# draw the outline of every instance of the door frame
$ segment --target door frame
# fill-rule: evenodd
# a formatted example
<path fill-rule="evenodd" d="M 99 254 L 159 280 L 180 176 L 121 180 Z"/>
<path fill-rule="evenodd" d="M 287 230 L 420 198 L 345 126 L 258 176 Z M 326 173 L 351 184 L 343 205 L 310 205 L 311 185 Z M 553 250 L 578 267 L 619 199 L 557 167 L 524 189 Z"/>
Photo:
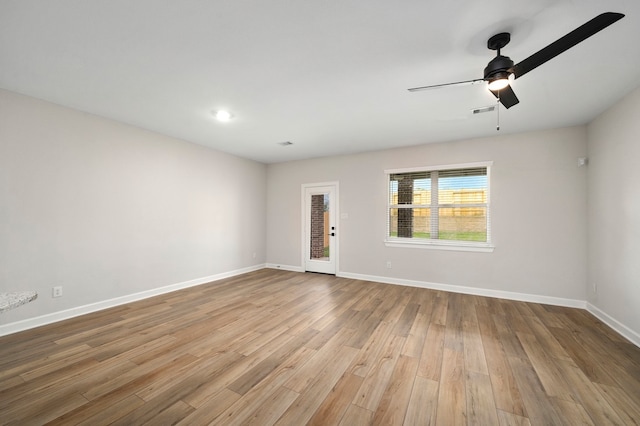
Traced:
<path fill-rule="evenodd" d="M 306 220 L 306 192 L 308 188 L 323 187 L 333 187 L 335 198 L 333 205 L 335 222 L 334 225 L 336 228 L 336 235 L 333 240 L 334 247 L 332 247 L 332 252 L 335 256 L 335 274 L 337 277 L 339 270 L 339 243 L 341 234 L 341 230 L 339 224 L 340 213 L 339 208 L 339 181 L 330 181 L 328 182 L 324 182 L 304 184 L 301 185 L 301 267 L 304 272 L 306 272 L 306 241 L 307 237 Z"/>

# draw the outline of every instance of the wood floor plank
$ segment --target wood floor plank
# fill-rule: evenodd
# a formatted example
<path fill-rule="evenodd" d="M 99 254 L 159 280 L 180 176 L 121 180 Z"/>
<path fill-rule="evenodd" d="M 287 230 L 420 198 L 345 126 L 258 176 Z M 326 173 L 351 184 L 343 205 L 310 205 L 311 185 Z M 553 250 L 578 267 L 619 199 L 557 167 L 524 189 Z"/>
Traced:
<path fill-rule="evenodd" d="M 88 357 L 88 353 L 92 348 L 85 344 L 80 344 L 68 348 L 62 349 L 43 359 L 37 358 L 25 363 L 10 367 L 0 370 L 0 381 L 10 377 L 19 375 L 23 379 L 27 381 L 59 369 L 65 365 L 73 362 L 74 359 L 83 359 Z"/>
<path fill-rule="evenodd" d="M 311 359 L 300 367 L 285 384 L 285 386 L 299 393 L 304 392 L 316 378 L 317 373 L 332 361 L 336 353 L 340 350 L 353 334 L 353 330 L 344 328 L 340 330 L 323 346 L 315 351 Z"/>
<path fill-rule="evenodd" d="M 517 330 L 511 326 L 509 318 L 505 315 L 493 315 L 493 322 L 498 332 L 501 344 L 505 353 L 509 358 L 513 358 L 517 357 L 526 360 L 527 358 L 526 353 L 522 347 L 521 343 L 516 334 Z"/>
<path fill-rule="evenodd" d="M 447 312 L 448 302 L 448 294 L 446 293 L 440 292 L 438 296 L 434 300 L 432 315 L 432 323 L 439 325 L 446 325 Z"/>
<path fill-rule="evenodd" d="M 531 424 L 528 418 L 520 416 L 507 412 L 498 409 L 498 418 L 500 426 L 530 426 Z"/>
<path fill-rule="evenodd" d="M 403 288 L 396 289 L 386 286 L 381 293 L 382 302 L 377 307 L 373 314 L 379 317 L 381 320 L 391 322 L 395 324 L 402 312 L 405 308 L 411 297 L 401 289 Z"/>
<path fill-rule="evenodd" d="M 384 347 L 386 341 L 389 337 L 393 328 L 393 324 L 389 322 L 384 321 L 380 322 L 363 347 L 362 347 L 352 365 L 350 371 L 354 374 L 365 377 L 371 369 L 379 353 Z"/>
<path fill-rule="evenodd" d="M 24 410 L 25 406 L 29 407 L 28 422 L 32 424 L 43 424 L 53 420 L 63 415 L 67 412 L 72 411 L 77 408 L 83 406 L 89 401 L 80 394 L 74 392 L 70 393 L 61 393 L 38 395 L 34 402 L 27 405 L 22 404 L 2 410 L 2 423 L 9 425 L 22 425 L 26 423 Z"/>
<path fill-rule="evenodd" d="M 416 316 L 413 324 L 409 332 L 401 353 L 403 355 L 419 359 L 421 355 L 426 335 L 423 331 L 428 329 L 430 318 L 421 312 L 418 312 Z"/>
<path fill-rule="evenodd" d="M 86 345 L 81 345 L 58 353 L 54 356 L 48 358 L 45 363 L 40 362 L 40 366 L 32 366 L 26 371 L 19 374 L 26 381 L 30 381 L 38 377 L 63 369 L 92 357 L 94 353 L 90 347 Z"/>
<path fill-rule="evenodd" d="M 450 294 L 449 298 L 445 331 L 444 347 L 453 351 L 464 353 L 464 328 L 463 323 L 464 307 L 464 296 L 460 294 Z"/>
<path fill-rule="evenodd" d="M 561 369 L 554 359 L 544 350 L 535 336 L 524 333 L 516 333 L 527 355 L 530 362 L 536 373 L 539 380 L 544 388 L 546 395 L 572 402 L 575 398 L 575 394 L 561 373 Z"/>
<path fill-rule="evenodd" d="M 572 363 L 564 361 L 559 361 L 564 365 L 563 372 L 564 376 L 569 384 L 575 392 L 579 401 L 595 424 L 622 425 L 624 424 L 621 418 L 596 386 L 588 378 L 581 369 L 577 367 Z"/>
<path fill-rule="evenodd" d="M 8 389 L 14 389 L 20 386 L 20 385 L 24 385 L 25 381 L 19 376 L 15 376 L 4 379 L 3 378 L 0 382 L 0 394 Z"/>
<path fill-rule="evenodd" d="M 418 375 L 434 381 L 439 381 L 442 368 L 442 363 L 444 346 L 445 330 L 445 326 L 440 324 L 431 323 L 428 327 L 423 349 L 422 350 L 418 372 Z"/>
<path fill-rule="evenodd" d="M 21 332 L 0 338 L 0 424 L 200 424 L 292 424 L 363 425 L 494 424 L 505 425 L 638 424 L 640 413 L 640 350 L 585 310 L 368 282 L 325 275 L 264 269 Z"/>
<path fill-rule="evenodd" d="M 405 417 L 404 424 L 409 425 L 423 425 L 421 426 L 435 425 L 436 419 L 439 384 L 438 382 L 417 375 L 414 380 L 414 383 L 408 405 L 407 412 Z"/>
<path fill-rule="evenodd" d="M 173 404 L 156 415 L 150 418 L 148 422 L 149 424 L 168 425 L 172 425 L 181 419 L 189 415 L 194 409 L 192 407 L 180 400 L 178 400 Z"/>
<path fill-rule="evenodd" d="M 640 424 L 640 407 L 638 404 L 638 400 L 626 393 L 621 389 L 615 386 L 611 386 L 595 383 L 596 387 L 608 402 L 615 410 L 625 424 Z"/>
<path fill-rule="evenodd" d="M 235 403 L 242 398 L 242 396 L 226 388 L 221 388 L 216 392 L 212 391 L 208 393 L 209 399 L 206 400 L 199 404 L 198 408 L 182 419 L 176 424 L 180 425 L 193 425 L 210 424 L 224 412 Z"/>
<path fill-rule="evenodd" d="M 106 425 L 111 423 L 126 414 L 143 405 L 146 402 L 136 395 L 132 394 L 127 396 L 120 400 L 100 399 L 88 402 L 87 404 L 82 405 L 74 410 L 69 411 L 48 423 L 48 426 L 69 425 L 69 424 L 78 425 L 84 424 L 87 425 Z"/>
<path fill-rule="evenodd" d="M 230 390 L 243 395 L 270 374 L 281 365 L 314 336 L 318 333 L 314 330 L 310 329 L 307 333 L 295 336 L 291 336 L 292 338 L 285 341 L 278 349 L 248 370 L 236 380 L 227 386 Z"/>
<path fill-rule="evenodd" d="M 563 425 L 562 414 L 557 412 L 546 393 L 532 365 L 528 360 L 518 357 L 510 357 L 509 361 L 521 395 L 526 408 L 527 416 L 532 424 L 551 425 Z"/>
<path fill-rule="evenodd" d="M 357 311 L 351 308 L 356 304 L 357 300 L 355 300 L 348 298 L 349 294 L 346 292 L 344 298 L 338 300 L 331 304 L 329 309 L 326 314 L 321 317 L 317 318 L 313 323 L 311 327 L 317 330 L 322 330 L 326 327 L 333 323 L 336 319 L 342 317 L 348 311 Z"/>
<path fill-rule="evenodd" d="M 280 370 L 281 373 L 261 382 L 250 390 L 236 402 L 231 405 L 210 423 L 216 425 L 242 425 L 253 422 L 252 418 L 257 417 L 268 417 L 271 421 L 270 425 L 277 420 L 283 413 L 298 397 L 299 393 L 282 386 L 282 385 L 290 375 L 291 371 Z"/>
<path fill-rule="evenodd" d="M 483 374 L 488 376 L 488 370 L 483 343 L 480 332 L 475 307 L 470 300 L 465 304 L 462 314 L 463 339 L 465 360 L 465 367 L 466 371 L 471 371 Z"/>
<path fill-rule="evenodd" d="M 8 387 L 0 393 L 0 414 L 13 408 L 27 405 L 31 402 L 37 402 L 41 399 L 49 399 L 54 390 L 62 392 L 76 392 L 73 390 L 69 391 L 66 386 L 70 382 L 77 378 L 90 374 L 91 369 L 97 366 L 99 363 L 91 358 L 87 358 L 76 363 L 72 364 L 43 376 L 38 377 L 28 382 L 24 381 L 15 387 Z"/>
<path fill-rule="evenodd" d="M 356 396 L 353 403 L 374 412 L 376 411 L 380 400 L 385 391 L 394 369 L 403 344 L 406 339 L 405 337 L 390 334 L 372 367 L 365 377 L 361 387 Z"/>
<path fill-rule="evenodd" d="M 405 307 L 400 317 L 396 323 L 396 327 L 394 333 L 400 336 L 404 337 L 408 336 L 420 308 L 420 305 L 413 303 L 408 303 Z"/>
<path fill-rule="evenodd" d="M 216 371 L 206 377 L 205 380 L 200 380 L 194 388 L 187 394 L 183 398 L 184 401 L 197 408 L 201 407 L 206 401 L 237 380 L 263 359 L 257 356 L 245 357 L 233 352 L 229 352 L 224 355 L 228 357 L 227 362 Z"/>
<path fill-rule="evenodd" d="M 580 369 L 593 382 L 620 387 L 640 401 L 640 387 L 636 385 L 640 379 L 640 368 L 635 359 L 640 360 L 638 356 L 629 357 L 626 351 L 613 351 L 612 347 L 619 347 L 620 343 L 609 339 L 608 333 L 606 339 L 599 338 L 596 329 L 589 329 L 583 325 L 576 325 L 576 331 L 569 333 L 565 330 L 552 329 L 550 332 L 563 336 L 562 343 Z"/>
<path fill-rule="evenodd" d="M 174 373 L 175 381 L 173 386 L 163 387 L 162 392 L 147 400 L 143 406 L 137 408 L 113 423 L 115 425 L 150 424 L 152 419 L 167 410 L 175 410 L 174 404 L 180 401 L 185 402 L 186 397 L 189 395 L 203 383 L 201 378 L 190 376 L 186 378 Z M 174 371 L 179 371 L 183 368 L 180 366 L 175 367 L 171 364 L 170 368 L 174 368 Z M 163 374 L 155 379 L 164 383 Z M 185 356 L 184 363 L 188 362 Z M 128 388 L 125 386 L 123 390 Z"/>
<path fill-rule="evenodd" d="M 466 425 L 467 409 L 465 385 L 464 356 L 463 352 L 445 346 L 443 356 L 442 369 L 437 407 L 437 424 Z"/>
<path fill-rule="evenodd" d="M 396 364 L 388 385 L 375 412 L 373 420 L 373 424 L 380 425 L 389 425 L 402 424 L 406 414 L 409 400 L 411 395 L 418 366 L 419 361 L 417 358 L 400 355 Z"/>
<path fill-rule="evenodd" d="M 467 371 L 466 381 L 465 379 L 466 398 L 467 406 L 466 405 L 467 421 L 470 424 L 485 425 L 494 425 L 498 424 L 497 412 L 490 379 L 488 374 L 483 374 L 472 371 Z"/>
<path fill-rule="evenodd" d="M 357 331 L 355 332 L 346 344 L 351 347 L 361 349 L 379 325 L 381 320 L 375 316 L 371 315 L 369 311 L 360 311 L 361 313 L 365 313 L 364 318 L 358 323 L 348 325 L 346 326 L 351 327 Z"/>
<path fill-rule="evenodd" d="M 557 412 L 563 414 L 563 421 L 566 421 L 566 425 L 579 426 L 583 425 L 588 426 L 596 426 L 582 405 L 575 402 L 556 398 L 550 398 L 551 402 L 555 407 Z"/>
<path fill-rule="evenodd" d="M 347 370 L 325 399 L 320 406 L 315 412 L 309 421 L 308 425 L 322 426 L 327 424 L 336 425 L 340 422 L 362 384 L 363 378 L 351 373 Z"/>
<path fill-rule="evenodd" d="M 322 403 L 348 367 L 357 353 L 356 349 L 346 346 L 342 346 L 336 354 L 334 361 L 330 364 L 326 365 L 318 374 L 316 380 L 305 390 L 278 420 L 275 424 L 283 425 L 300 424 L 306 424 Z"/>
<path fill-rule="evenodd" d="M 125 387 L 132 393 L 134 393 L 148 386 L 156 380 L 166 376 L 172 377 L 173 369 L 181 366 L 183 361 L 189 363 L 198 358 L 184 351 L 175 350 L 170 346 L 165 353 L 159 354 L 156 358 L 141 364 L 135 364 L 135 368 L 124 371 L 117 375 L 108 377 L 101 381 L 93 380 L 93 386 L 87 386 L 82 394 L 87 398 L 93 400 Z"/>
<path fill-rule="evenodd" d="M 283 361 L 273 373 L 267 378 L 258 383 L 245 394 L 225 410 L 215 417 L 214 423 L 227 424 L 231 422 L 240 424 L 247 422 L 256 417 L 261 418 L 268 417 L 270 421 L 276 421 L 280 416 L 300 394 L 283 386 L 293 375 L 315 355 L 317 351 L 302 346 L 287 359 Z M 207 402 L 198 410 L 207 412 L 211 402 Z M 279 396 L 273 400 L 273 392 L 278 392 Z M 280 388 L 287 389 L 280 392 Z M 317 332 L 311 329 L 310 332 Z"/>
<path fill-rule="evenodd" d="M 339 426 L 367 426 L 371 425 L 374 413 L 370 411 L 358 406 L 354 404 L 351 404 L 348 409 L 340 423 Z"/>
<path fill-rule="evenodd" d="M 564 329 L 551 329 L 557 339 L 561 340 L 565 351 L 570 354 L 570 360 L 576 365 L 581 368 L 584 373 L 593 381 L 600 383 L 611 385 L 617 384 L 611 377 L 611 372 L 606 370 L 600 363 L 593 363 L 591 360 L 596 356 L 602 360 L 608 357 L 605 353 L 592 351 L 588 351 L 588 346 L 578 340 L 574 334 Z"/>
<path fill-rule="evenodd" d="M 547 310 L 544 305 L 538 304 L 532 304 L 531 309 L 535 315 L 536 318 L 543 323 L 545 327 L 564 328 L 563 322 L 557 318 L 557 314 L 553 312 Z"/>
<path fill-rule="evenodd" d="M 293 403 L 299 396 L 299 394 L 285 387 L 280 387 L 272 393 L 268 399 L 245 420 L 241 423 L 228 423 L 231 425 L 235 424 L 242 425 L 248 425 L 269 426 L 274 424 Z"/>
<path fill-rule="evenodd" d="M 557 359 L 567 360 L 571 360 L 570 356 L 547 327 L 543 323 L 538 317 L 529 317 L 529 325 L 544 352 L 545 352 L 550 356 Z"/>
<path fill-rule="evenodd" d="M 245 345 L 237 349 L 236 352 L 240 353 L 246 356 L 250 355 L 257 351 L 262 351 L 265 347 L 269 347 L 266 343 L 279 339 L 292 340 L 294 336 L 287 334 L 288 328 L 284 325 L 260 334 L 257 338 L 250 341 Z M 266 358 L 266 354 L 265 356 L 262 358 Z"/>
<path fill-rule="evenodd" d="M 489 374 L 492 385 L 495 401 L 497 409 L 522 417 L 526 417 L 526 412 L 522 398 L 512 370 L 501 342 L 500 336 L 493 321 L 492 311 L 493 307 L 490 306 L 486 307 L 478 306 L 476 312 L 484 349 L 488 366 Z"/>
<path fill-rule="evenodd" d="M 325 345 L 330 340 L 340 331 L 347 327 L 355 318 L 360 316 L 360 311 L 355 311 L 351 309 L 347 309 L 333 319 L 331 323 L 322 328 L 313 339 L 308 342 L 306 346 L 313 349 L 318 349 Z"/>
<path fill-rule="evenodd" d="M 360 281 L 360 283 L 364 288 L 364 286 L 371 287 L 368 291 L 364 293 L 358 298 L 357 302 L 353 304 L 352 309 L 357 311 L 366 310 L 370 310 L 378 306 L 382 301 L 380 294 L 384 287 L 385 286 L 379 285 L 373 285 L 364 281 Z"/>
<path fill-rule="evenodd" d="M 508 322 L 510 329 L 514 332 L 518 332 L 522 333 L 533 334 L 529 324 L 528 316 L 522 315 L 521 311 L 523 302 L 505 300 L 501 300 L 501 303 L 505 312 L 505 316 Z"/>
<path fill-rule="evenodd" d="M 165 392 L 176 384 L 176 380 L 180 380 L 192 374 L 202 368 L 202 365 L 212 361 L 195 357 L 189 355 L 185 355 L 179 359 L 178 363 L 182 365 L 179 367 L 173 370 L 175 377 L 164 375 L 159 377 L 148 385 L 136 391 L 136 395 L 140 397 L 146 401 L 150 401 Z"/>

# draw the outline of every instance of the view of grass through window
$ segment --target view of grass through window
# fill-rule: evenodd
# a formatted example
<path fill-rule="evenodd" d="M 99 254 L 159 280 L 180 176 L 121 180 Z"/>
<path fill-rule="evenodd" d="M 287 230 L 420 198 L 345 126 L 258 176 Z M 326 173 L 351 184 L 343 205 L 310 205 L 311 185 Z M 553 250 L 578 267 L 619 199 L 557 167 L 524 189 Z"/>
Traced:
<path fill-rule="evenodd" d="M 487 242 L 487 236 L 486 232 L 481 232 L 463 231 L 459 232 L 453 231 L 446 231 L 444 232 L 439 232 L 438 239 L 445 240 L 472 241 Z M 412 232 L 412 238 L 431 239 L 431 234 L 427 232 Z M 390 237 L 397 237 L 397 232 L 390 232 Z"/>

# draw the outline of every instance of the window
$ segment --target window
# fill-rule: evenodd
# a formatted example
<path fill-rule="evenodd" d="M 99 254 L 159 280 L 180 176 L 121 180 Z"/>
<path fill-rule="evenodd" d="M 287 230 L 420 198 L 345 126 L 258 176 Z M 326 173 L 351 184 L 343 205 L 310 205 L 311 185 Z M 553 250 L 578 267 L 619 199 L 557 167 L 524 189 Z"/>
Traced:
<path fill-rule="evenodd" d="M 475 163 L 455 166 L 444 166 L 428 168 L 392 170 L 387 171 L 389 190 L 388 198 L 387 245 L 394 246 L 418 246 L 468 250 L 491 251 L 489 208 L 489 171 L 491 163 Z"/>

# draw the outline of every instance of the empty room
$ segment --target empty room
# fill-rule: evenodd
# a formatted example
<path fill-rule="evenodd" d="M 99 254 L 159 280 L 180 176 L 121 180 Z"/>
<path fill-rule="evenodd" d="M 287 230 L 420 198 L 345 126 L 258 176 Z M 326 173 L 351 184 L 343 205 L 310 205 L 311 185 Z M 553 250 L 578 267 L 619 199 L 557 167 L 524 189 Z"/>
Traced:
<path fill-rule="evenodd" d="M 639 1 L 505 0 L 447 2 L 359 0 L 321 2 L 188 0 L 90 1 L 0 0 L 0 425 L 431 425 L 631 425 L 640 423 L 640 25 Z"/>

